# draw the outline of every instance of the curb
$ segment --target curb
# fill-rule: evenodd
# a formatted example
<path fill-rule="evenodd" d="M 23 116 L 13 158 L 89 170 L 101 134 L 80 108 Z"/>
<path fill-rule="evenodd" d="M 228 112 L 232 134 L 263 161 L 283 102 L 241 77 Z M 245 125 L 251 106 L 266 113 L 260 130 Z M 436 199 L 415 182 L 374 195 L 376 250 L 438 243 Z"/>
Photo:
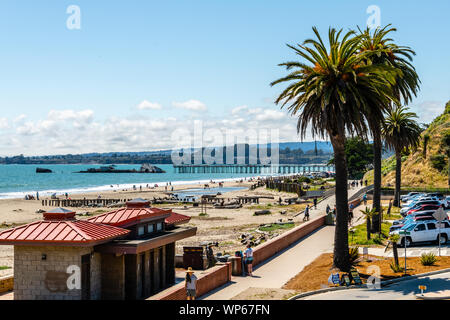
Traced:
<path fill-rule="evenodd" d="M 298 294 L 286 300 L 295 300 L 309 296 L 319 294 L 325 293 L 333 291 L 337 291 L 349 289 L 359 289 L 367 286 L 364 285 L 357 286 L 353 285 L 348 287 L 333 287 L 316 290 Z M 398 282 L 411 280 L 419 278 L 424 277 L 430 276 L 438 274 L 450 272 L 450 268 L 446 268 L 448 269 L 444 269 L 430 272 L 421 274 L 404 277 L 389 280 L 381 281 L 381 287 L 385 287 Z"/>

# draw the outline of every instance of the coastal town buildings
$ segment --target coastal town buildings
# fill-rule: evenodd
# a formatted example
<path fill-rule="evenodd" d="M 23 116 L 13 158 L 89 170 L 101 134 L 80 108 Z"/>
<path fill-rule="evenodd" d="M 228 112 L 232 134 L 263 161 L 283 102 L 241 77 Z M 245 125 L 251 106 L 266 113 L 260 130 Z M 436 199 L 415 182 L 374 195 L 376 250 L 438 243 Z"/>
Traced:
<path fill-rule="evenodd" d="M 4 231 L 0 233 L 0 245 L 14 245 L 14 300 L 45 300 L 49 299 L 94 300 L 105 299 L 109 300 L 144 299 L 161 290 L 175 284 L 175 242 L 196 234 L 196 228 L 179 226 L 189 221 L 189 217 L 166 210 L 150 207 L 150 202 L 142 199 L 136 199 L 127 203 L 125 207 L 84 220 L 76 220 L 75 212 L 61 208 L 43 213 L 45 219 Z"/>

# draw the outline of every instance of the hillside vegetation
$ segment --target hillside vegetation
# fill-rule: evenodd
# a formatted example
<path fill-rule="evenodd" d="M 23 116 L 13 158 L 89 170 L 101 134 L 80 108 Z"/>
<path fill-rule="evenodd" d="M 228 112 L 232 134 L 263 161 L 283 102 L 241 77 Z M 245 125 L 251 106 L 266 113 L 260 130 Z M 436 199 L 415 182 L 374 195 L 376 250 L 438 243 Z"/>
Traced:
<path fill-rule="evenodd" d="M 448 163 L 445 149 L 442 143 L 443 136 L 450 131 L 450 100 L 445 107 L 444 113 L 434 119 L 427 129 L 422 133 L 420 146 L 415 150 L 411 150 L 409 155 L 402 156 L 402 187 L 444 188 L 448 188 Z M 395 184 L 395 156 L 383 160 L 382 166 L 382 187 L 393 187 Z M 428 134 L 429 138 L 427 146 L 427 155 L 425 160 L 424 156 L 424 136 Z M 373 183 L 373 171 L 368 171 L 364 178 Z"/>

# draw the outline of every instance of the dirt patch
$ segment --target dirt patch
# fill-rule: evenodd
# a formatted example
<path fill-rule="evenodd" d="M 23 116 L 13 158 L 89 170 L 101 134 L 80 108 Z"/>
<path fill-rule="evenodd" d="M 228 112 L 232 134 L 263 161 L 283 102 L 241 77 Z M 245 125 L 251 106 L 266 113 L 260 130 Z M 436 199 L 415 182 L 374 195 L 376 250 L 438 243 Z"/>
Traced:
<path fill-rule="evenodd" d="M 328 279 L 331 273 L 332 267 L 332 262 L 333 254 L 327 253 L 320 256 L 307 266 L 297 275 L 286 283 L 282 288 L 289 290 L 295 290 L 298 292 L 304 292 L 322 289 L 328 287 Z M 370 256 L 368 261 L 360 261 L 356 267 L 363 282 L 366 283 L 368 278 L 373 274 L 368 272 L 368 266 L 378 266 L 380 270 L 381 281 L 405 276 L 403 272 L 398 273 L 394 273 L 390 267 L 393 258 L 389 258 Z M 450 268 L 450 257 L 437 257 L 437 262 L 432 266 L 423 266 L 420 261 L 420 257 L 415 257 L 407 258 L 407 275 L 414 275 L 443 269 Z M 404 267 L 404 259 L 400 259 L 400 267 Z"/>
<path fill-rule="evenodd" d="M 231 300 L 286 300 L 295 294 L 295 290 L 289 290 L 277 288 L 257 288 L 251 287 L 232 298 Z"/>

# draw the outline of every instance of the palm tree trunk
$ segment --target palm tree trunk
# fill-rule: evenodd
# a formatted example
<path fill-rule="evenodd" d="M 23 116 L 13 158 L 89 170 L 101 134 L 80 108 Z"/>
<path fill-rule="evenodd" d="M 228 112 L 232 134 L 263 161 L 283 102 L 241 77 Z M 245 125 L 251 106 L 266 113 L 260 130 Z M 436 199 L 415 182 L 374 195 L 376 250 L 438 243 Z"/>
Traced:
<path fill-rule="evenodd" d="M 396 151 L 396 172 L 395 189 L 394 200 L 393 205 L 398 207 L 400 204 L 400 200 L 401 182 L 401 165 L 402 167 L 401 158 L 401 153 L 400 151 Z"/>
<path fill-rule="evenodd" d="M 427 155 L 427 141 L 428 140 L 424 139 L 423 146 L 423 158 L 426 159 Z"/>
<path fill-rule="evenodd" d="M 366 218 L 366 220 L 367 240 L 370 240 L 371 238 L 371 219 L 368 215 Z"/>
<path fill-rule="evenodd" d="M 398 250 L 397 243 L 395 241 L 392 243 L 393 247 L 393 250 L 394 260 L 397 267 L 399 265 Z"/>
<path fill-rule="evenodd" d="M 347 164 L 345 150 L 345 131 L 340 135 L 338 134 L 334 136 L 330 134 L 330 140 L 333 146 L 335 163 L 336 177 L 336 186 L 335 190 L 336 202 L 336 220 L 334 248 L 333 266 L 344 272 L 349 272 L 350 268 L 348 238 L 348 218 L 349 214 L 348 207 L 348 198 L 347 181 L 348 177 Z"/>
<path fill-rule="evenodd" d="M 382 149 L 382 141 L 381 136 L 380 123 L 374 123 L 370 126 L 372 131 L 373 139 L 374 161 L 374 179 L 373 202 L 373 207 L 376 213 L 373 215 L 372 219 L 371 228 L 373 233 L 379 232 L 381 225 L 381 218 L 379 213 L 381 212 L 381 171 Z"/>
<path fill-rule="evenodd" d="M 450 189 L 450 151 L 447 155 L 448 159 L 448 186 Z"/>

